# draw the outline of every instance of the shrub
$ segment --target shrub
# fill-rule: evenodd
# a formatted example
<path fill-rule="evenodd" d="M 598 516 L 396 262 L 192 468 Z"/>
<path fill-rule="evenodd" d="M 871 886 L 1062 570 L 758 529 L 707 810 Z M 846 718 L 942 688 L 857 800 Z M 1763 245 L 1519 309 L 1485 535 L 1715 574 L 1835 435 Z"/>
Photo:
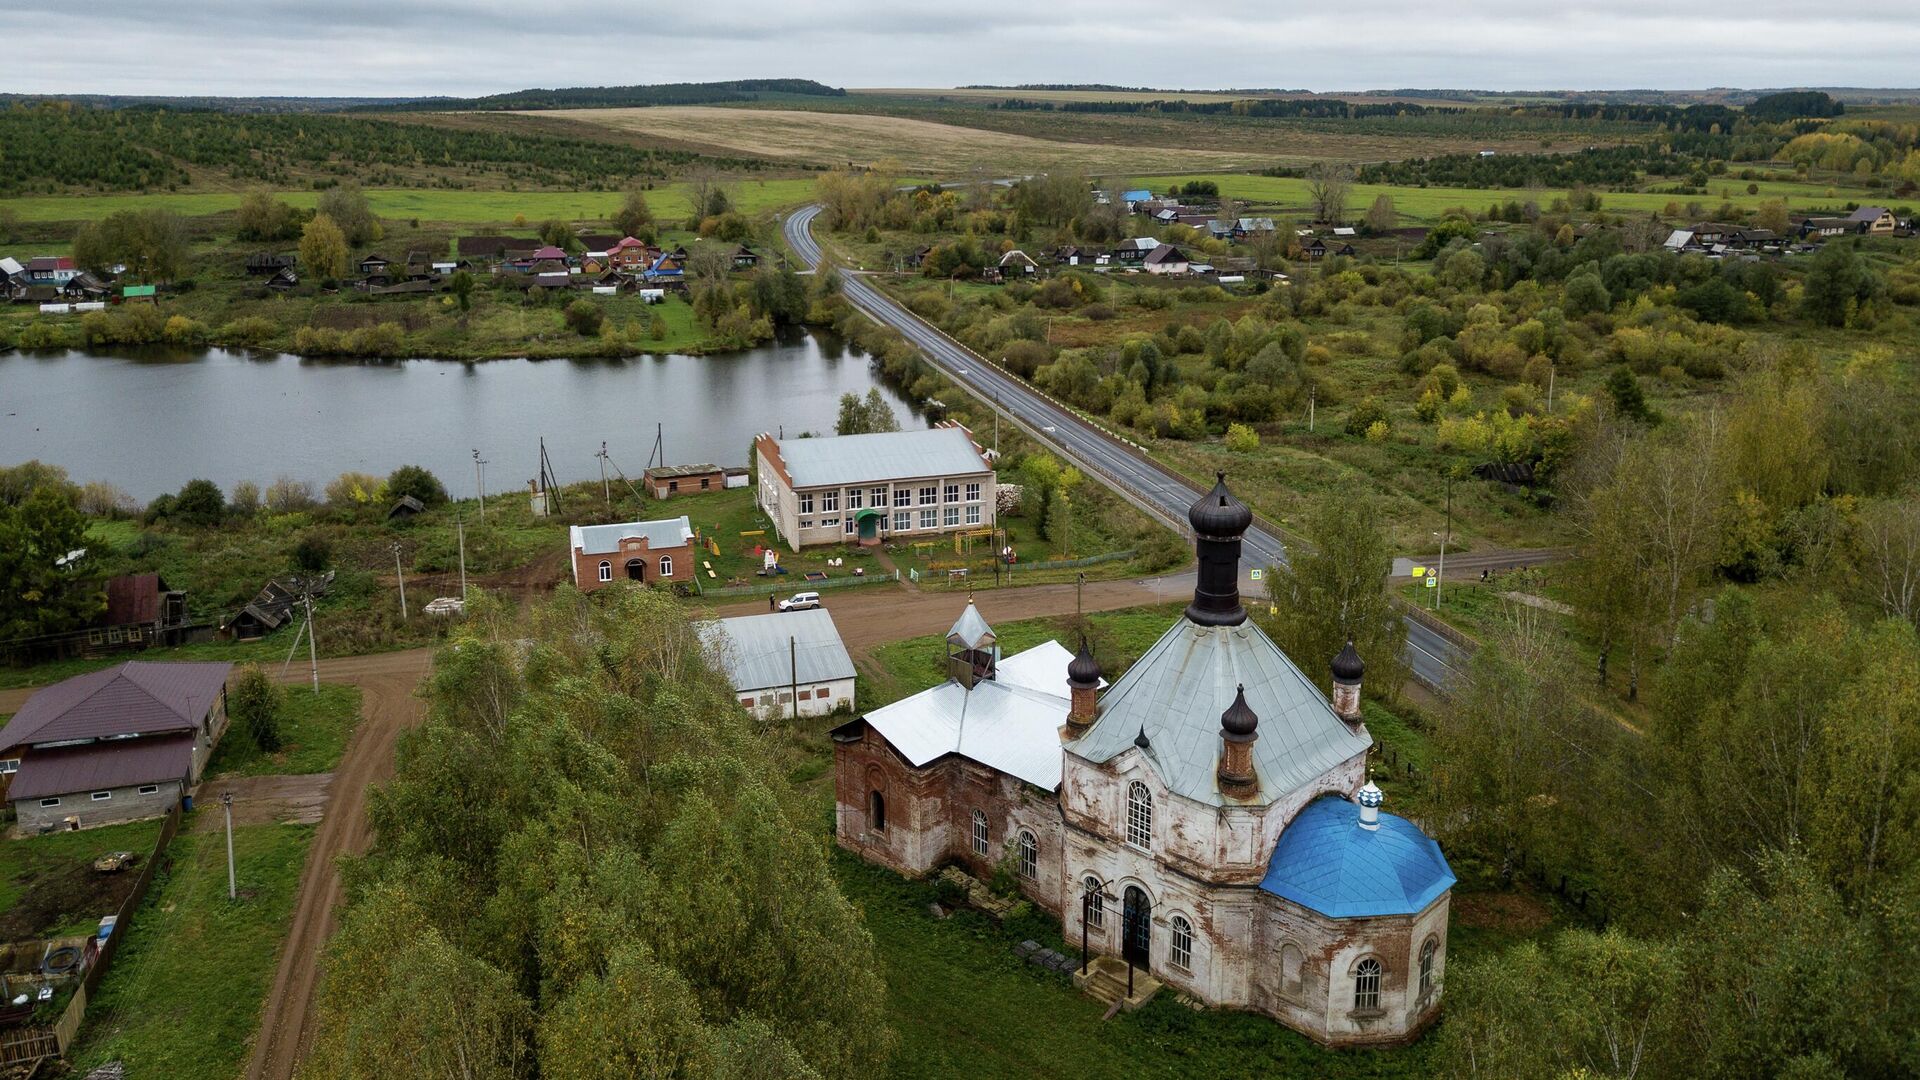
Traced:
<path fill-rule="evenodd" d="M 161 517 L 188 525 L 203 527 L 219 524 L 225 518 L 226 506 L 225 496 L 213 482 L 205 479 L 195 479 L 189 481 L 174 498 L 171 505 Z"/>
<path fill-rule="evenodd" d="M 244 347 L 256 347 L 273 338 L 279 329 L 273 321 L 263 316 L 253 315 L 236 319 L 222 326 L 215 336 L 226 344 Z"/>
<path fill-rule="evenodd" d="M 591 301 L 583 298 L 572 302 L 565 310 L 564 318 L 567 326 L 582 336 L 593 336 L 599 333 L 605 319 L 604 313 L 600 307 Z"/>
<path fill-rule="evenodd" d="M 1349 413 L 1346 420 L 1345 429 L 1348 435 L 1366 435 L 1375 423 L 1383 423 L 1386 419 L 1385 409 L 1375 397 L 1367 396 L 1357 403 Z"/>
<path fill-rule="evenodd" d="M 274 513 L 293 513 L 310 509 L 315 503 L 312 485 L 306 481 L 283 475 L 275 479 L 267 488 L 264 495 L 265 507 Z"/>
<path fill-rule="evenodd" d="M 1225 444 L 1228 450 L 1238 453 L 1252 453 L 1260 447 L 1260 436 L 1251 426 L 1239 423 L 1229 424 L 1225 437 Z"/>
<path fill-rule="evenodd" d="M 315 531 L 305 532 L 292 550 L 293 569 L 305 574 L 318 574 L 324 572 L 332 561 L 332 546 L 325 536 Z"/>
<path fill-rule="evenodd" d="M 260 490 L 257 484 L 249 480 L 243 480 L 235 483 L 229 498 L 229 507 L 235 515 L 242 518 L 252 518 L 258 511 L 260 504 Z"/>
<path fill-rule="evenodd" d="M 337 508 L 358 506 L 381 500 L 384 493 L 384 484 L 378 477 L 362 472 L 348 471 L 341 474 L 326 485 L 325 492 L 327 504 Z"/>
<path fill-rule="evenodd" d="M 1377 443 L 1384 442 L 1390 434 L 1390 428 L 1388 422 L 1383 419 L 1375 421 L 1366 428 L 1365 437 L 1367 441 Z"/>
<path fill-rule="evenodd" d="M 282 691 L 257 664 L 248 664 L 242 671 L 229 694 L 228 707 L 231 720 L 243 730 L 260 751 L 270 753 L 278 751 L 284 743 L 280 714 L 283 703 Z"/>

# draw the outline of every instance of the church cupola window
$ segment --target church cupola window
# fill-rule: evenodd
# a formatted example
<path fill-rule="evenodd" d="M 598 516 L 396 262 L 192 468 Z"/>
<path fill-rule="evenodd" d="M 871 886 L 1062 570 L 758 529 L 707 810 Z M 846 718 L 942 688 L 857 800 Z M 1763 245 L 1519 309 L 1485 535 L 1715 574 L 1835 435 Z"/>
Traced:
<path fill-rule="evenodd" d="M 1128 844 L 1137 848 L 1151 851 L 1153 830 L 1153 811 L 1152 796 L 1146 784 L 1134 780 L 1129 786 L 1128 790 L 1125 838 Z"/>

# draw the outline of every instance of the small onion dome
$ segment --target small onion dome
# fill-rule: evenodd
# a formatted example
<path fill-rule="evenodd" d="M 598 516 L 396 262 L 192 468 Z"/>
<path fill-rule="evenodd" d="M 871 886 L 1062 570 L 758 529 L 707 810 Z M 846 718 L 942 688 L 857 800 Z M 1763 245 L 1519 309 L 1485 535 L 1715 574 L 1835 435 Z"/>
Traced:
<path fill-rule="evenodd" d="M 1142 725 L 1134 741 L 1134 745 L 1143 751 L 1150 749 L 1150 742 L 1144 731 L 1144 725 Z"/>
<path fill-rule="evenodd" d="M 1214 488 L 1190 506 L 1187 517 L 1195 533 L 1203 537 L 1232 539 L 1241 537 L 1252 524 L 1253 516 L 1248 507 L 1229 492 L 1224 481 L 1225 472 L 1218 472 Z"/>
<path fill-rule="evenodd" d="M 1350 637 L 1344 647 L 1331 662 L 1332 673 L 1335 679 L 1347 683 L 1355 683 L 1361 680 L 1365 667 Z"/>
<path fill-rule="evenodd" d="M 1254 738 L 1257 732 L 1258 718 L 1246 701 L 1244 694 L 1244 684 L 1237 688 L 1236 698 L 1222 715 L 1221 722 L 1222 731 L 1228 739 L 1238 742 L 1248 741 Z"/>
<path fill-rule="evenodd" d="M 1070 684 L 1084 688 L 1097 686 L 1102 676 L 1100 665 L 1091 653 L 1083 636 L 1078 652 L 1070 662 L 1067 669 Z"/>
<path fill-rule="evenodd" d="M 1384 802 L 1384 794 L 1370 779 L 1357 793 L 1356 802 L 1363 807 L 1378 809 Z"/>

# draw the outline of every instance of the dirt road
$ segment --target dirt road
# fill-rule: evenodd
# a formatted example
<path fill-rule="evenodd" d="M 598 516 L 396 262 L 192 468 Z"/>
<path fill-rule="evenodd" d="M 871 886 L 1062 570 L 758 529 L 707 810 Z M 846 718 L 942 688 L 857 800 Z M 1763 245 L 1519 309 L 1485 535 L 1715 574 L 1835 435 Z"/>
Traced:
<path fill-rule="evenodd" d="M 367 792 L 392 774 L 395 745 L 401 732 L 421 720 L 424 704 L 413 693 L 430 666 L 430 651 L 420 650 L 321 661 L 321 680 L 352 684 L 362 689 L 363 716 L 332 779 L 329 804 L 303 869 L 293 921 L 264 1010 L 247 1073 L 248 1080 L 291 1080 L 312 1036 L 313 1002 L 323 947 L 334 928 L 342 888 L 334 865 L 339 854 L 364 851 L 371 837 L 367 813 Z"/>
<path fill-rule="evenodd" d="M 848 651 L 860 656 L 877 645 L 921 635 L 945 632 L 964 609 L 968 596 L 964 589 L 937 588 L 908 592 L 886 586 L 823 592 L 823 606 L 831 612 Z M 1075 586 L 1071 583 L 976 592 L 974 599 L 982 615 L 992 624 L 1045 616 L 1069 615 L 1075 610 Z M 1083 605 L 1086 611 L 1105 611 L 1190 598 L 1194 578 L 1191 572 L 1158 578 L 1089 582 L 1084 586 Z M 768 612 L 764 599 L 715 608 L 722 617 Z"/>
<path fill-rule="evenodd" d="M 203 783 L 196 791 L 197 804 L 208 812 L 192 815 L 190 828 L 194 831 L 218 831 L 224 827 L 225 817 L 219 810 L 219 798 L 226 793 L 234 795 L 233 820 L 236 825 L 279 823 L 315 824 L 323 820 L 333 773 L 301 775 L 266 775 L 231 778 Z"/>

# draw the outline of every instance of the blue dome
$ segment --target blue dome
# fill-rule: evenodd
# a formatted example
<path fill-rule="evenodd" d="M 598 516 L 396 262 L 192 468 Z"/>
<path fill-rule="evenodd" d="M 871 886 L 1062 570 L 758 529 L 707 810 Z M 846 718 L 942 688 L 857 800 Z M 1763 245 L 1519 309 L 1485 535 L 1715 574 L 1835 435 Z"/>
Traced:
<path fill-rule="evenodd" d="M 1358 805 L 1338 796 L 1323 796 L 1308 804 L 1282 831 L 1261 889 L 1334 919 L 1417 914 L 1448 890 L 1456 880 L 1437 843 L 1406 819 L 1380 812 L 1377 830 L 1360 827 Z"/>

